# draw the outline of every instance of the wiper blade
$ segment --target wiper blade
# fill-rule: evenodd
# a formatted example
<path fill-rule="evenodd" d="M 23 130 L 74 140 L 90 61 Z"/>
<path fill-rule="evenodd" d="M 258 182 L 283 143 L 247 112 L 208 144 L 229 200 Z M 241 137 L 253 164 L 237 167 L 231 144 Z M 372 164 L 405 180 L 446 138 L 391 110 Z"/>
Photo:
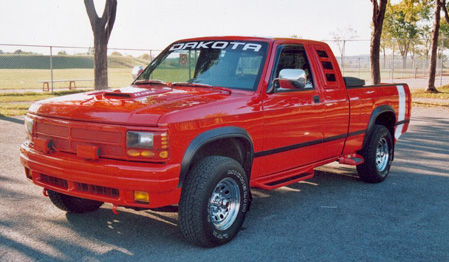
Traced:
<path fill-rule="evenodd" d="M 181 86 L 198 87 L 213 87 L 213 86 L 206 84 L 197 83 L 187 82 L 173 82 L 172 85 L 175 86 Z"/>
<path fill-rule="evenodd" d="M 228 92 L 230 94 L 232 93 L 231 89 L 223 87 L 219 87 L 206 84 L 197 83 L 191 82 L 174 82 L 173 81 L 172 86 L 180 86 L 197 87 L 203 87 L 216 89 Z"/>
<path fill-rule="evenodd" d="M 157 84 L 169 86 L 169 84 L 161 80 L 153 79 L 149 80 L 137 80 L 132 84 L 143 85 L 152 85 Z"/>

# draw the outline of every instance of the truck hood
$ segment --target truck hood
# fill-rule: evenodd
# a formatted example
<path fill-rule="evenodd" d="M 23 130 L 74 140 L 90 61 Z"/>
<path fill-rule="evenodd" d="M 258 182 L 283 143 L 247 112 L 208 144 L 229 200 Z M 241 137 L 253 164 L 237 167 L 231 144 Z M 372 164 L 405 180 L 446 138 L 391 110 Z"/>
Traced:
<path fill-rule="evenodd" d="M 58 97 L 44 100 L 33 103 L 29 109 L 30 113 L 40 116 L 83 121 L 117 124 L 133 125 L 156 126 L 160 117 L 165 113 L 177 111 L 223 100 L 231 96 L 231 92 L 221 89 L 210 88 L 174 87 L 157 86 L 149 88 L 145 88 L 134 86 L 112 90 L 88 92 Z"/>

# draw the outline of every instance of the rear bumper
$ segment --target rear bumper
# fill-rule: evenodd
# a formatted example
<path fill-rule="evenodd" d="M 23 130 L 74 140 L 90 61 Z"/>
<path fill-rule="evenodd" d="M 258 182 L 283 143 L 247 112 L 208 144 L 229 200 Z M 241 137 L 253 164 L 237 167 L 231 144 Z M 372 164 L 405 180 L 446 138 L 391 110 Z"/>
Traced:
<path fill-rule="evenodd" d="M 27 172 L 31 171 L 33 183 L 48 189 L 69 195 L 111 203 L 118 206 L 129 206 L 145 208 L 152 208 L 172 205 L 179 202 L 181 190 L 178 186 L 180 164 L 155 164 L 104 159 L 100 159 L 96 161 L 89 161 L 67 153 L 54 152 L 46 154 L 33 149 L 28 142 L 24 142 L 21 147 L 20 159 Z M 134 201 L 134 191 L 144 191 L 149 193 L 150 204 Z"/>

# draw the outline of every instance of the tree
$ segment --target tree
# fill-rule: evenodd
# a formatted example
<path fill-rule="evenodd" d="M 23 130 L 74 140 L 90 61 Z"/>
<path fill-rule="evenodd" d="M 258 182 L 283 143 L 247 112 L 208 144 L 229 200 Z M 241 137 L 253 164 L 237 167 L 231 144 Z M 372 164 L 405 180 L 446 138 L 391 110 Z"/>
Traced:
<path fill-rule="evenodd" d="M 443 9 L 444 17 L 445 21 L 441 21 L 440 26 L 439 34 L 443 38 L 442 45 L 440 45 L 444 48 L 449 48 L 449 43 L 447 40 L 449 37 L 449 18 L 448 14 L 446 1 L 442 1 L 441 6 L 442 11 Z"/>
<path fill-rule="evenodd" d="M 441 0 L 435 0 L 434 15 L 434 23 L 432 33 L 431 55 L 430 62 L 429 70 L 428 85 L 426 91 L 426 92 L 437 93 L 438 93 L 438 91 L 435 86 L 436 65 L 437 59 L 438 40 L 439 36 L 440 22 L 440 18 L 441 6 L 443 5 L 445 9 L 445 0 L 442 0 L 443 4 L 439 1 Z"/>
<path fill-rule="evenodd" d="M 123 56 L 120 52 L 116 51 L 114 51 L 110 54 L 113 56 Z"/>
<path fill-rule="evenodd" d="M 424 25 L 419 31 L 420 41 L 421 39 L 421 43 L 420 45 L 422 46 L 421 53 L 426 60 L 426 64 L 429 58 L 429 54 L 431 47 L 431 27 L 428 25 Z"/>
<path fill-rule="evenodd" d="M 117 0 L 106 0 L 105 8 L 102 16 L 98 17 L 93 1 L 94 0 L 84 0 L 85 7 L 90 21 L 94 37 L 94 60 L 95 88 L 96 90 L 107 89 L 108 87 L 107 64 L 107 47 L 108 43 L 112 30 L 115 21 L 117 4 Z"/>
<path fill-rule="evenodd" d="M 383 68 L 385 68 L 387 67 L 386 62 L 387 62 L 386 55 L 386 50 L 388 49 L 392 49 L 394 44 L 393 38 L 389 33 L 388 31 L 384 30 L 382 30 L 380 46 L 381 51 L 382 49 L 383 59 Z M 381 28 L 385 28 L 385 17 L 384 20 L 383 27 Z M 388 0 L 387 1 L 388 3 Z"/>
<path fill-rule="evenodd" d="M 444 55 L 444 51 L 447 49 L 449 49 L 449 40 L 448 42 L 449 36 L 449 24 L 444 20 L 440 20 L 440 27 L 439 32 L 440 44 L 438 50 L 438 57 L 442 60 L 440 61 L 445 62 L 446 60 L 446 56 Z M 444 11 L 443 7 L 441 7 L 443 10 Z"/>
<path fill-rule="evenodd" d="M 344 68 L 343 64 L 344 62 L 345 45 L 347 40 L 351 40 L 356 38 L 357 36 L 357 31 L 350 26 L 349 26 L 345 28 L 338 28 L 333 32 L 332 33 L 333 38 L 340 52 L 340 63 L 343 70 Z"/>
<path fill-rule="evenodd" d="M 388 4 L 386 9 L 385 18 L 385 23 L 384 28 L 395 41 L 403 60 L 403 68 L 406 68 L 407 57 L 413 45 L 417 40 L 419 36 L 419 29 L 417 22 L 421 20 L 426 13 L 422 11 L 427 2 L 428 1 L 410 0 L 403 0 L 397 4 Z"/>
<path fill-rule="evenodd" d="M 149 54 L 145 53 L 138 57 L 139 59 L 150 60 L 151 60 L 151 56 Z"/>
<path fill-rule="evenodd" d="M 438 40 L 440 32 L 443 37 L 447 37 L 449 29 L 448 27 L 449 23 L 449 18 L 447 9 L 446 0 L 435 0 L 434 15 L 434 24 L 432 33 L 431 56 L 429 70 L 428 84 L 426 92 L 435 93 L 439 93 L 435 86 L 435 82 L 436 70 L 438 54 Z M 440 22 L 440 15 L 442 9 L 444 16 L 445 22 Z M 442 49 L 444 48 L 446 43 L 442 42 Z M 443 57 L 442 50 L 439 51 Z"/>
<path fill-rule="evenodd" d="M 380 0 L 380 2 L 377 0 L 371 0 L 373 7 L 373 13 L 372 17 L 373 29 L 371 38 L 370 49 L 370 58 L 371 76 L 371 80 L 373 84 L 379 84 L 381 80 L 379 57 L 383 24 L 386 8 L 388 0 Z M 385 58 L 385 48 L 384 50 L 384 60 Z"/>

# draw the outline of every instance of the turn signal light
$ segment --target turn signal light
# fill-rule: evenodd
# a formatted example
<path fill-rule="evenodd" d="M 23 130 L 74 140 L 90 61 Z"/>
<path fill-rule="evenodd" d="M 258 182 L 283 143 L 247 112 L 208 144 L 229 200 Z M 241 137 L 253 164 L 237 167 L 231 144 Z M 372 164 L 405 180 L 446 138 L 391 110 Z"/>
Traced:
<path fill-rule="evenodd" d="M 159 157 L 162 158 L 167 158 L 168 156 L 168 152 L 167 151 L 163 151 L 159 153 Z"/>
<path fill-rule="evenodd" d="M 149 196 L 148 192 L 140 191 L 134 191 L 134 200 L 140 202 L 149 203 Z"/>
<path fill-rule="evenodd" d="M 153 152 L 149 151 L 143 151 L 139 154 L 143 157 L 153 157 L 155 154 Z"/>

